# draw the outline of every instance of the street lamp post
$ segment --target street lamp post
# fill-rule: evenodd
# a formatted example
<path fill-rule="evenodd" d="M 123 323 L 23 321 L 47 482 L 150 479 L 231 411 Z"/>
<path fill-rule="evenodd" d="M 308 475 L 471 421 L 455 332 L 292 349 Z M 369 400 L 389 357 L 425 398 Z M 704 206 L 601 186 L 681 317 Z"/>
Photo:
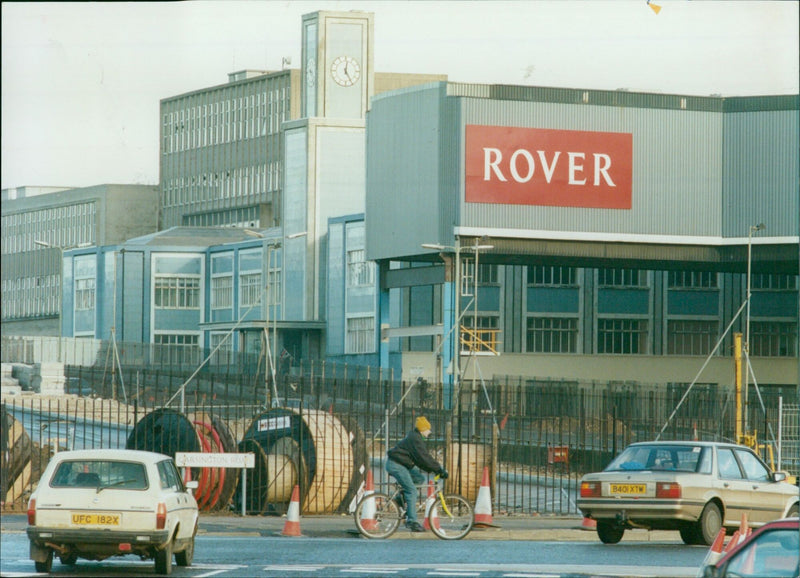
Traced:
<path fill-rule="evenodd" d="M 752 239 L 753 233 L 766 229 L 766 225 L 762 222 L 757 225 L 753 225 L 749 226 L 748 239 L 747 268 L 746 306 L 745 329 L 745 340 L 744 347 L 746 354 L 746 363 L 744 375 L 744 403 L 745 409 L 744 416 L 744 432 L 748 432 L 748 388 L 750 365 L 750 320 L 751 298 L 751 280 L 752 258 Z"/>
<path fill-rule="evenodd" d="M 452 376 L 452 388 L 448 396 L 443 397 L 450 402 L 450 406 L 445 409 L 452 409 L 454 393 L 457 397 L 460 383 L 460 361 L 461 321 L 462 313 L 460 309 L 461 281 L 461 250 L 475 251 L 476 257 L 476 276 L 478 262 L 477 255 L 480 250 L 487 250 L 495 248 L 491 245 L 479 245 L 477 238 L 473 246 L 461 247 L 460 238 L 456 235 L 454 246 L 447 246 L 439 244 L 425 243 L 421 244 L 422 248 L 437 250 L 441 252 L 450 252 L 454 253 L 453 276 L 454 295 L 453 302 L 453 325 L 451 329 L 452 334 L 452 358 L 451 362 Z M 477 307 L 477 286 L 475 298 Z M 475 314 L 477 320 L 477 308 Z"/>

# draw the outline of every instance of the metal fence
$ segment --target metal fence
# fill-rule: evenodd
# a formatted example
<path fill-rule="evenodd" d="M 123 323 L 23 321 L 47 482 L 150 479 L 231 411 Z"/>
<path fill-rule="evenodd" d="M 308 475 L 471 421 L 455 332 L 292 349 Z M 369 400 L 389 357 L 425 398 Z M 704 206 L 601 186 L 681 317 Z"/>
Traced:
<path fill-rule="evenodd" d="M 193 469 L 186 473 L 201 481 L 197 499 L 205 510 L 244 509 L 251 514 L 283 513 L 295 484 L 301 488 L 303 514 L 348 512 L 363 487 L 369 471 L 377 487 L 390 482 L 381 462 L 386 450 L 405 435 L 418 415 L 425 415 L 434 426 L 429 445 L 451 474 L 447 487 L 474 500 L 487 470 L 494 512 L 503 513 L 576 514 L 577 483 L 584 473 L 601 469 L 630 442 L 657 439 L 731 440 L 735 416 L 732 391 L 712 385 L 696 385 L 675 412 L 686 391 L 686 385 L 607 384 L 592 382 L 539 380 L 516 376 L 495 377 L 490 383 L 463 382 L 452 405 L 444 402 L 442 389 L 424 381 L 400 382 L 377 370 L 335 367 L 322 363 L 300 363 L 273 383 L 261 373 L 198 373 L 143 366 L 118 368 L 113 373 L 105 366 L 66 365 L 65 396 L 49 397 L 24 394 L 3 397 L 3 492 L 7 508 L 22 510 L 47 461 L 58 450 L 87 448 L 132 448 L 156 450 L 173 456 L 177 452 L 254 452 L 257 467 L 247 472 L 247 491 L 240 471 L 211 468 Z M 780 390 L 761 391 L 767 416 L 754 403 L 749 407 L 748 422 L 764 445 L 777 425 Z"/>

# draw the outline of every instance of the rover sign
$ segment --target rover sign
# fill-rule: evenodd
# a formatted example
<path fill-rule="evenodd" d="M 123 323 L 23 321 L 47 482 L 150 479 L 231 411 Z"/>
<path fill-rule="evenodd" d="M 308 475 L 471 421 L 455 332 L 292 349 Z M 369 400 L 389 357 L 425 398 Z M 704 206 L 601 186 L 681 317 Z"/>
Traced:
<path fill-rule="evenodd" d="M 465 165 L 466 169 L 465 194 L 466 202 L 481 203 L 617 209 L 632 209 L 632 134 L 492 126 L 466 125 Z"/>

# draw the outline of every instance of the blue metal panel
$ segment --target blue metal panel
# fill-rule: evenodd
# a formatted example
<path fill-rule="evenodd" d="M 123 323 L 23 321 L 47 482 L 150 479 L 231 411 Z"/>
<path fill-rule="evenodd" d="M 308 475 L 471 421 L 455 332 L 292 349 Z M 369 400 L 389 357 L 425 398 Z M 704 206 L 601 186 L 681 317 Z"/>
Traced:
<path fill-rule="evenodd" d="M 345 256 L 345 228 L 344 223 L 331 223 L 328 229 L 328 287 L 326 342 L 328 355 L 339 355 L 344 354 L 345 322 L 345 277 L 346 273 Z"/>
<path fill-rule="evenodd" d="M 716 291 L 668 290 L 667 314 L 672 315 L 708 315 L 715 316 L 719 315 L 719 293 Z"/>
<path fill-rule="evenodd" d="M 753 291 L 751 297 L 750 310 L 751 316 L 770 317 L 783 317 L 792 318 L 796 321 L 798 314 L 798 293 L 785 291 L 779 292 L 765 292 Z"/>
<path fill-rule="evenodd" d="M 631 314 L 644 315 L 649 313 L 650 293 L 648 289 L 631 289 L 609 288 L 599 288 L 597 297 L 598 315 L 609 314 Z"/>
<path fill-rule="evenodd" d="M 528 312 L 571 313 L 577 313 L 579 310 L 579 288 L 574 288 L 529 287 L 527 290 L 527 304 Z"/>

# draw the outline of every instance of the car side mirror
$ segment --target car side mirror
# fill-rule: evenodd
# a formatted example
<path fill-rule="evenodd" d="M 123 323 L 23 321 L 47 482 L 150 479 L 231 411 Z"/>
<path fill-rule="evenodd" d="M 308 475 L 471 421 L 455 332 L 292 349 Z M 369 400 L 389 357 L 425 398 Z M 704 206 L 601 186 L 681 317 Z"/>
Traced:
<path fill-rule="evenodd" d="M 782 471 L 777 471 L 779 472 L 773 472 L 773 473 L 772 477 L 774 482 L 781 482 L 786 480 L 787 478 L 787 473 Z"/>
<path fill-rule="evenodd" d="M 199 486 L 199 482 L 196 480 L 191 480 L 187 482 L 186 481 L 185 487 L 186 485 L 187 490 L 193 493 Z"/>

